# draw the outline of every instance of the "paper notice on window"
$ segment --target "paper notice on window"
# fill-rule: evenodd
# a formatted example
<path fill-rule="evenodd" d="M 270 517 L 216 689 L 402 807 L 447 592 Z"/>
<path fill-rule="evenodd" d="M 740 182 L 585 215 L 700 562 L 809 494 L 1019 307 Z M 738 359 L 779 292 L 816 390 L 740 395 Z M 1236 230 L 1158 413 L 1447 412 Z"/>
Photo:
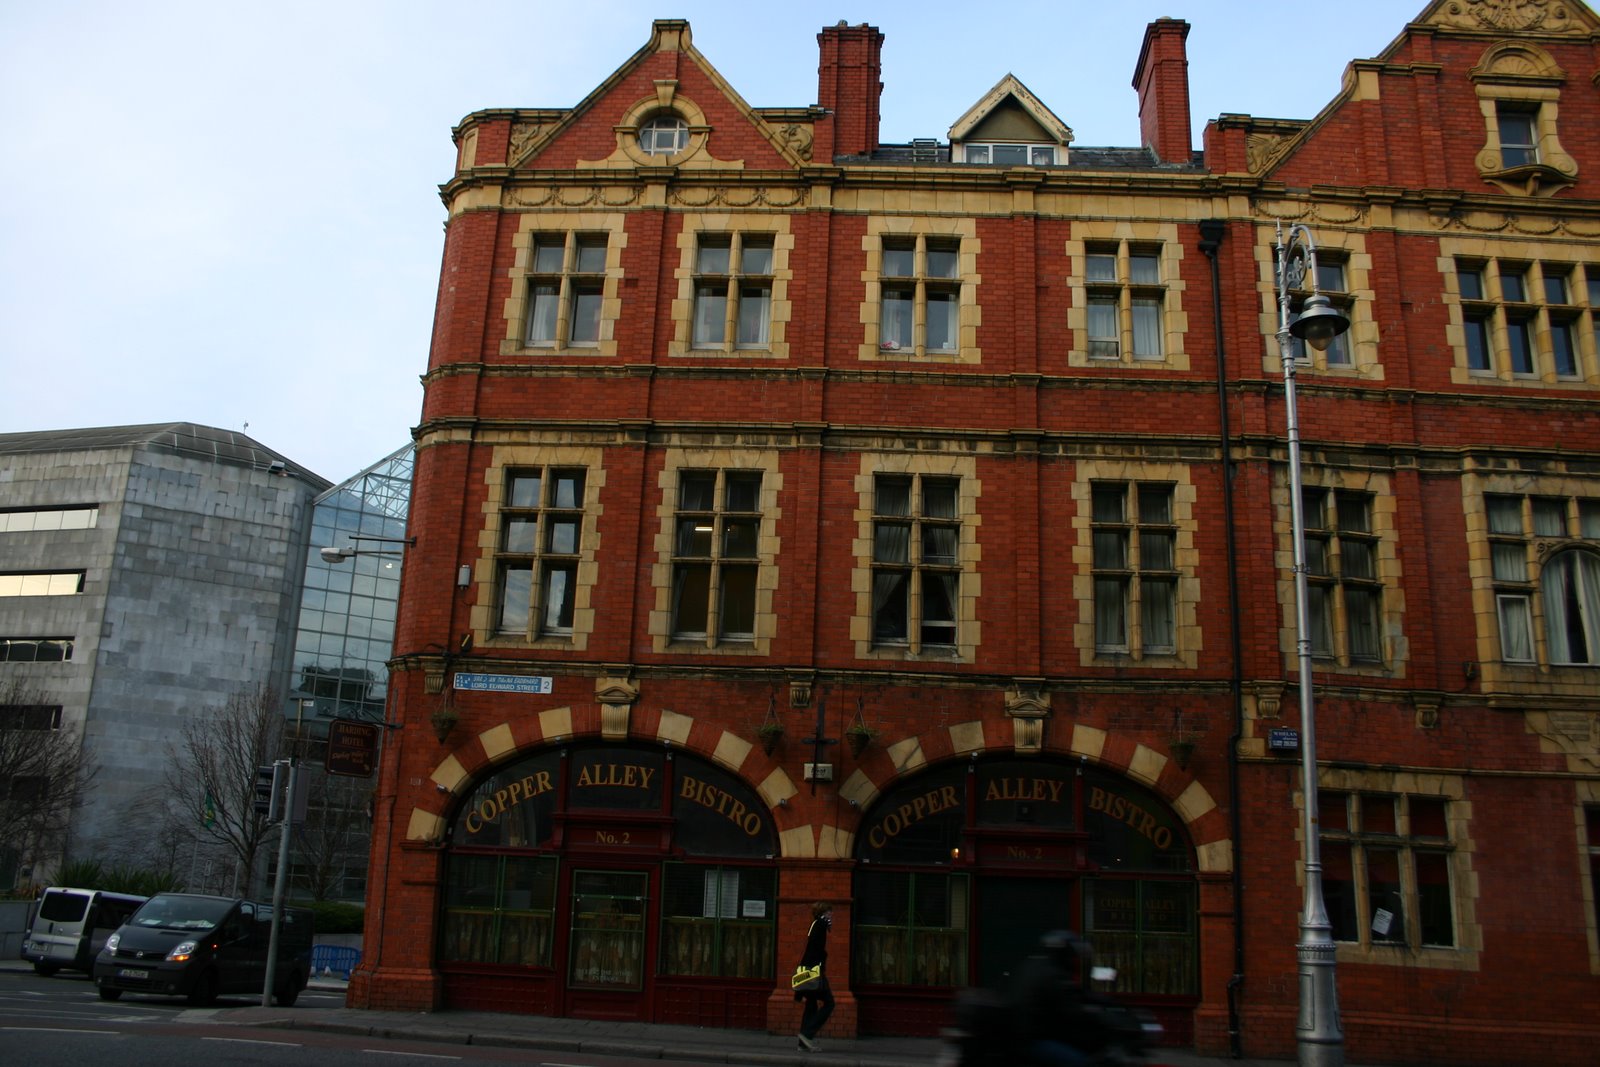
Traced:
<path fill-rule="evenodd" d="M 1388 936 L 1394 918 L 1393 913 L 1380 907 L 1374 913 L 1371 925 L 1372 932 L 1376 935 L 1382 937 Z"/>
<path fill-rule="evenodd" d="M 749 900 L 742 901 L 742 917 L 760 919 L 766 917 L 766 900 Z"/>

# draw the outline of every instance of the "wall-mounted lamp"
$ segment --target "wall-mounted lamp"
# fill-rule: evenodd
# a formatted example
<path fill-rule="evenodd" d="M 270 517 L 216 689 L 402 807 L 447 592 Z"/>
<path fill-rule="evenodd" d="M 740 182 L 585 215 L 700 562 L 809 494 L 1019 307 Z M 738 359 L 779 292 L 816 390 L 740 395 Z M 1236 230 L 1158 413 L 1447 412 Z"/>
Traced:
<path fill-rule="evenodd" d="M 458 574 L 457 584 L 459 588 L 466 588 L 470 585 L 471 579 L 471 567 L 467 564 L 463 564 L 459 567 Z"/>

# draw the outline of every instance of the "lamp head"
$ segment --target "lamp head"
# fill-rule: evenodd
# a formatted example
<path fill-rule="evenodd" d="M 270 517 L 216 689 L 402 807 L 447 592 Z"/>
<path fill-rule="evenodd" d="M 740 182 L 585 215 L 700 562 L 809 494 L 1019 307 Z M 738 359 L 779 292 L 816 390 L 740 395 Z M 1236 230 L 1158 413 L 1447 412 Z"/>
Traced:
<path fill-rule="evenodd" d="M 1299 317 L 1290 326 L 1290 333 L 1318 351 L 1325 350 L 1334 338 L 1347 331 L 1350 324 L 1348 317 L 1333 305 L 1324 294 L 1315 293 L 1306 299 Z"/>
<path fill-rule="evenodd" d="M 330 546 L 320 548 L 319 553 L 323 561 L 330 564 L 340 564 L 355 555 L 352 549 Z"/>

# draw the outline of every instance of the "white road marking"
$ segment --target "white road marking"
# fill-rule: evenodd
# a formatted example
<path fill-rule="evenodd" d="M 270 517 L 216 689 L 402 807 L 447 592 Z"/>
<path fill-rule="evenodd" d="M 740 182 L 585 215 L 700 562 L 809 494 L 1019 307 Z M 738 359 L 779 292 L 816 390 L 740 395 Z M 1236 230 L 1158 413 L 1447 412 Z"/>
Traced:
<path fill-rule="evenodd" d="M 459 1060 L 463 1057 L 452 1055 L 440 1055 L 405 1052 L 383 1049 L 366 1048 L 359 1051 L 372 1054 L 448 1060 Z"/>
<path fill-rule="evenodd" d="M 113 1031 L 93 1030 L 76 1028 L 28 1027 L 10 1026 L 0 1026 L 0 1031 L 11 1031 L 35 1033 L 44 1032 L 113 1036 L 123 1036 L 119 1031 Z"/>
<path fill-rule="evenodd" d="M 301 1043 L 248 1039 L 243 1039 L 216 1037 L 207 1037 L 203 1036 L 201 1040 L 206 1041 L 285 1047 L 301 1047 Z"/>

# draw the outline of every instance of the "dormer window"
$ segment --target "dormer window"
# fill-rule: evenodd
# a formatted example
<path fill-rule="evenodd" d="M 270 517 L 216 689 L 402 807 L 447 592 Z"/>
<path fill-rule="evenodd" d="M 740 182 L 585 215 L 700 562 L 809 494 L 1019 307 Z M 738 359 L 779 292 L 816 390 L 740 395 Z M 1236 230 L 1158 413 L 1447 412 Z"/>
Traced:
<path fill-rule="evenodd" d="M 674 114 L 662 114 L 649 119 L 638 127 L 639 148 L 646 154 L 653 156 L 672 156 L 684 151 L 689 142 L 689 126 L 682 118 Z"/>
<path fill-rule="evenodd" d="M 965 149 L 965 159 L 967 163 L 1000 166 L 1050 166 L 1056 163 L 1054 146 L 1022 143 L 989 143 L 985 144 L 966 144 Z"/>

